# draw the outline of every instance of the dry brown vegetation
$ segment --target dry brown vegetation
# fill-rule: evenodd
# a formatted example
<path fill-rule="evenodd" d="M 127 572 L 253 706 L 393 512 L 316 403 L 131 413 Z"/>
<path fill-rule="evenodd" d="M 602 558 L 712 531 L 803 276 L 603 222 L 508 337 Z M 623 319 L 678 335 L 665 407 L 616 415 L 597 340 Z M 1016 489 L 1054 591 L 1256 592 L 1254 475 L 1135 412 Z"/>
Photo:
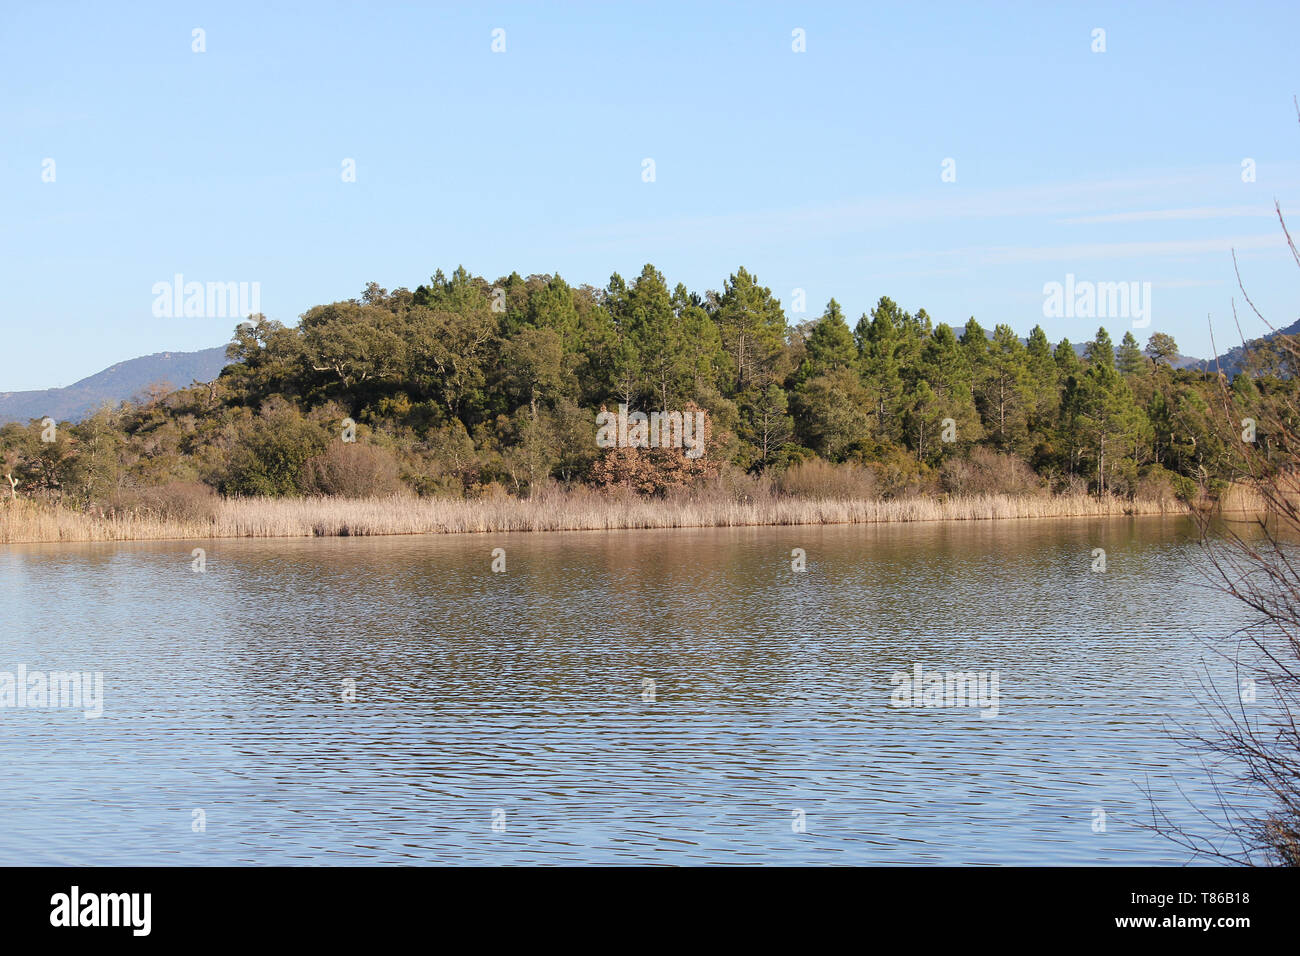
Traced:
<path fill-rule="evenodd" d="M 394 496 L 383 498 L 216 498 L 208 514 L 183 499 L 175 512 L 163 507 L 87 512 L 27 500 L 7 501 L 0 509 L 0 543 L 222 537 L 282 537 L 710 527 L 1044 518 L 1186 513 L 1186 507 L 1174 499 L 1131 500 L 1090 496 L 1017 496 L 997 494 L 881 500 L 827 497 L 813 500 L 775 495 L 742 500 L 726 496 L 670 500 L 552 490 L 531 500 L 506 497 L 470 500 Z"/>

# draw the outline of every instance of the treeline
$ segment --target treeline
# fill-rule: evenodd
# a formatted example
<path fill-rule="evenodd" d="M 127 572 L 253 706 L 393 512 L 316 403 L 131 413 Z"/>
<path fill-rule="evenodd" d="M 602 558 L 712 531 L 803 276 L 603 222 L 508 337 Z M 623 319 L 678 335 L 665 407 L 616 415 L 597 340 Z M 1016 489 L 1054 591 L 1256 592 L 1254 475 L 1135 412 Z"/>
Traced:
<path fill-rule="evenodd" d="M 1106 329 L 1098 329 L 1080 357 L 1067 339 L 1053 345 L 1039 326 L 1023 341 L 1004 323 L 988 331 L 973 317 L 959 331 L 884 297 L 852 326 L 834 299 L 820 317 L 788 326 L 781 302 L 742 267 L 716 292 L 692 293 L 648 264 L 632 283 L 615 274 L 604 289 L 570 285 L 558 276 L 510 276 L 493 283 L 459 270 L 411 290 L 368 286 L 360 298 L 310 308 L 293 328 L 259 315 L 240 325 L 228 350 L 233 363 L 213 382 L 168 392 L 162 389 L 74 424 L 31 423 L 0 428 L 0 452 L 12 495 L 42 496 L 90 507 L 129 507 L 167 488 L 234 495 L 385 494 L 407 490 L 422 495 L 528 494 L 546 483 L 624 486 L 647 495 L 720 479 L 739 489 L 759 478 L 815 494 L 808 476 L 822 475 L 827 486 L 881 496 L 1001 490 L 1192 495 L 1229 477 L 1230 447 L 1247 420 L 1264 446 L 1283 431 L 1263 410 L 1290 407 L 1296 382 L 1284 350 L 1256 349 L 1249 370 L 1232 379 L 1226 415 L 1221 382 L 1212 372 L 1174 370 L 1175 340 L 1158 332 L 1143 346 L 1126 330 L 1117 349 Z M 709 421 L 708 452 L 698 464 L 674 450 L 600 449 L 595 442 L 595 412 L 621 404 L 641 411 L 703 409 Z"/>

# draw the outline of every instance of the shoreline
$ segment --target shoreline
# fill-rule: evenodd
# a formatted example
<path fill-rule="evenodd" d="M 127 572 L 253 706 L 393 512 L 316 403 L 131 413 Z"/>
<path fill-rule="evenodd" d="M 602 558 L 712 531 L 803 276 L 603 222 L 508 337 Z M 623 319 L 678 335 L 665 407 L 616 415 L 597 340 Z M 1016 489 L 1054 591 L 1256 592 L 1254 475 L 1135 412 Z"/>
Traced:
<path fill-rule="evenodd" d="M 135 512 L 101 516 L 21 499 L 0 504 L 0 544 L 249 538 L 285 538 L 615 530 L 992 521 L 1041 519 L 1190 515 L 1193 510 L 1179 500 L 1098 499 L 1088 495 L 1066 496 L 979 495 L 966 497 L 859 500 L 774 498 L 756 501 L 619 499 L 590 495 L 557 495 L 535 500 L 510 498 L 485 500 L 390 498 L 225 499 L 216 501 L 207 516 L 169 517 Z"/>

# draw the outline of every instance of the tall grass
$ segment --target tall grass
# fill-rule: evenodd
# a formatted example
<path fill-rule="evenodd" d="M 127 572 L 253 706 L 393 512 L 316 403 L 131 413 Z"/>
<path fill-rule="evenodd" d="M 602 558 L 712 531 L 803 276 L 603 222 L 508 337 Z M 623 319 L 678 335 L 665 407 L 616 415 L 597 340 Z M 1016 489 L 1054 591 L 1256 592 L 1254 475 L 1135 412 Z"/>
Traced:
<path fill-rule="evenodd" d="M 662 500 L 580 493 L 551 493 L 537 500 L 509 498 L 466 500 L 398 496 L 364 499 L 329 497 L 291 499 L 251 498 L 218 500 L 211 516 L 166 517 L 143 511 L 98 515 L 22 499 L 0 504 L 0 543 L 226 537 L 287 537 L 524 531 L 592 530 L 981 520 L 1184 513 L 1187 508 L 1173 500 L 1130 500 L 1084 496 L 1013 496 L 996 494 L 882 500 L 767 498 L 756 500 Z"/>

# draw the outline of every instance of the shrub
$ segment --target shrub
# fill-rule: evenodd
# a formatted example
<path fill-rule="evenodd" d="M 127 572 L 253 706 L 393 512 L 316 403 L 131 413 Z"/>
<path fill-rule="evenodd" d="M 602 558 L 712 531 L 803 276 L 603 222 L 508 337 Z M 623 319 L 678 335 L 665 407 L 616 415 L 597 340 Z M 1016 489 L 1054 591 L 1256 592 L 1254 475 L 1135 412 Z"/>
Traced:
<path fill-rule="evenodd" d="M 1066 473 L 1053 476 L 1051 483 L 1051 487 L 1054 494 L 1070 497 L 1080 497 L 1089 495 L 1089 481 L 1084 477 L 1075 473 Z"/>
<path fill-rule="evenodd" d="M 300 479 L 307 460 L 324 451 L 328 444 L 326 431 L 319 425 L 303 418 L 297 409 L 282 400 L 269 400 L 248 430 L 240 435 L 231 451 L 229 465 L 220 488 L 225 494 L 281 496 L 297 494 L 300 490 Z"/>
<path fill-rule="evenodd" d="M 877 479 L 872 470 L 855 464 L 834 465 L 820 458 L 812 458 L 793 465 L 779 475 L 776 482 L 778 493 L 789 497 L 826 500 L 875 500 L 880 497 Z"/>
<path fill-rule="evenodd" d="M 1196 480 L 1183 475 L 1172 474 L 1172 482 L 1176 496 L 1185 503 L 1191 504 L 1201 497 L 1201 490 Z"/>
<path fill-rule="evenodd" d="M 1047 493 L 1044 483 L 1022 459 L 981 447 L 974 447 L 965 459 L 950 459 L 944 462 L 939 476 L 943 491 L 960 496 L 1003 494 L 1017 496 L 1031 496 Z"/>
<path fill-rule="evenodd" d="M 397 460 L 386 449 L 370 444 L 335 442 L 328 446 L 324 452 L 309 459 L 304 463 L 300 480 L 300 487 L 304 493 L 356 498 L 387 497 L 401 492 L 406 489 L 400 479 Z"/>
<path fill-rule="evenodd" d="M 756 475 L 728 462 L 723 462 L 715 477 L 692 486 L 669 489 L 666 496 L 669 501 L 696 504 L 753 503 L 770 501 L 773 496 L 773 487 L 771 479 L 765 475 Z"/>
<path fill-rule="evenodd" d="M 866 462 L 866 466 L 874 473 L 881 497 L 891 499 L 916 497 L 935 494 L 939 491 L 932 468 L 916 459 L 914 455 L 900 448 L 884 446 L 877 449 L 877 459 Z"/>
<path fill-rule="evenodd" d="M 645 496 L 663 497 L 669 492 L 698 486 L 719 474 L 719 442 L 727 434 L 715 432 L 711 418 L 705 413 L 703 434 L 695 434 L 694 439 L 703 442 L 703 453 L 698 457 L 690 457 L 685 447 L 622 447 L 606 448 L 590 467 L 589 480 L 594 487 L 607 489 L 621 487 Z M 693 403 L 687 403 L 682 415 L 693 415 L 701 410 Z"/>
<path fill-rule="evenodd" d="M 470 488 L 468 496 L 478 500 L 495 501 L 503 501 L 510 498 L 510 494 L 504 485 L 494 480 Z"/>
<path fill-rule="evenodd" d="M 1158 464 L 1151 466 L 1137 484 L 1135 490 L 1135 497 L 1140 499 L 1167 502 L 1171 502 L 1175 499 L 1189 504 L 1199 497 L 1199 489 L 1195 481 L 1171 471 Z"/>
<path fill-rule="evenodd" d="M 181 520 L 214 520 L 217 516 L 220 499 L 215 490 L 199 482 L 172 481 L 162 485 L 138 488 L 121 489 L 111 498 L 110 507 L 115 511 L 131 511 L 149 514 L 161 518 Z"/>

